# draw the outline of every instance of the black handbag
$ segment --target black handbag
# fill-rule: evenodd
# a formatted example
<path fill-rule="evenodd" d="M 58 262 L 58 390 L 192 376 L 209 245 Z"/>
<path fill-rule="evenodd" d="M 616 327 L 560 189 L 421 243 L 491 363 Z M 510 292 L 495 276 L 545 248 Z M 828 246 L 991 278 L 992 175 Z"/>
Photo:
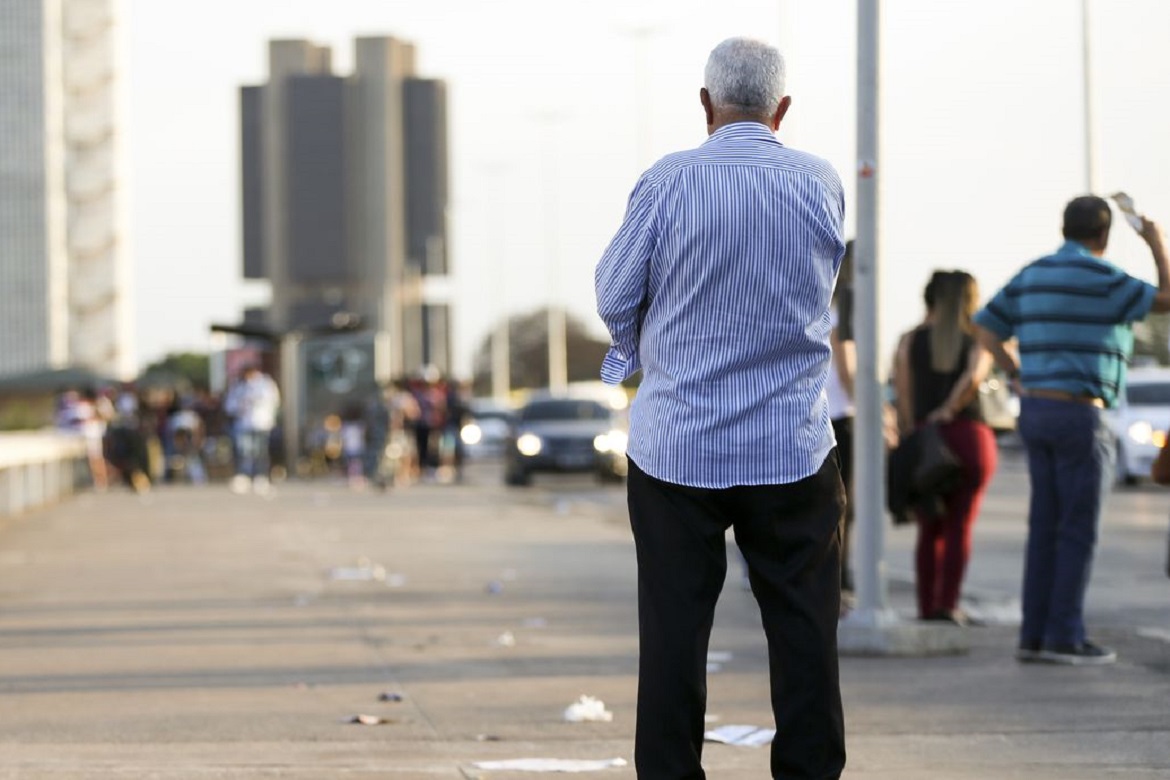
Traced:
<path fill-rule="evenodd" d="M 941 436 L 937 424 L 928 423 L 919 428 L 917 460 L 913 474 L 913 489 L 915 494 L 921 498 L 936 497 L 940 498 L 949 495 L 957 488 L 963 478 L 963 466 Z"/>
<path fill-rule="evenodd" d="M 887 509 L 892 513 L 894 525 L 905 525 L 913 521 L 913 510 L 923 515 L 937 517 L 942 515 L 944 499 L 958 487 L 963 477 L 963 466 L 941 437 L 936 424 L 927 423 L 901 439 L 887 459 Z"/>

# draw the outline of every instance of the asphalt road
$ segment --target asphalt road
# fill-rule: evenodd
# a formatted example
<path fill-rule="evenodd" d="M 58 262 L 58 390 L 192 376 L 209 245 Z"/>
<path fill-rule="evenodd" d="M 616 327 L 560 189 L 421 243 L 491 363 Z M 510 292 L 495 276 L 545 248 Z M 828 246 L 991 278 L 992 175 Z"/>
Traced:
<path fill-rule="evenodd" d="M 593 760 L 631 758 L 637 651 L 633 553 L 621 487 L 599 487 L 586 478 L 539 478 L 530 490 L 504 489 L 497 468 L 480 464 L 464 486 L 421 485 L 384 494 L 352 492 L 339 483 L 283 484 L 272 498 L 232 495 L 223 486 L 163 488 L 144 498 L 120 492 L 86 496 L 0 526 L 0 778 L 500 778 L 532 777 L 531 773 L 477 768 L 477 762 L 531 757 Z M 1120 651 L 1117 666 L 1093 669 L 1022 666 L 1012 660 L 1027 486 L 1016 455 L 1006 451 L 976 533 L 967 604 L 991 625 L 969 631 L 970 653 L 942 658 L 843 658 L 842 675 L 848 724 L 851 780 L 936 780 L 1025 777 L 1063 780 L 1170 777 L 1170 583 L 1164 572 L 1169 493 L 1142 487 L 1120 491 L 1110 505 L 1089 602 L 1094 633 Z M 717 614 L 709 688 L 711 725 L 767 725 L 766 656 L 754 603 L 731 576 Z M 766 749 L 710 744 L 704 754 L 710 778 L 765 777 Z M 909 616 L 912 529 L 889 530 L 890 605 Z M 569 723 L 562 713 L 583 694 L 598 698 L 613 715 L 611 721 Z M 386 721 L 368 726 L 347 722 L 358 714 Z M 600 772 L 616 778 L 635 775 L 627 766 Z"/>

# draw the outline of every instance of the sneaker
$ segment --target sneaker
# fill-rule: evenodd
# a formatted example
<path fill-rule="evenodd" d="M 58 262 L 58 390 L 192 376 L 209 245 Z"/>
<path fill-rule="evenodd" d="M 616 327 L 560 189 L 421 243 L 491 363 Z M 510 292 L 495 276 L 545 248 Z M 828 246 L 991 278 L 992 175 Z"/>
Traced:
<path fill-rule="evenodd" d="M 1117 654 L 1112 650 L 1086 641 L 1078 645 L 1068 646 L 1055 646 L 1046 648 L 1040 651 L 1037 660 L 1047 663 L 1070 665 L 1105 665 L 1115 663 Z"/>
<path fill-rule="evenodd" d="M 252 489 L 257 495 L 264 496 L 269 496 L 272 492 L 272 488 L 270 480 L 264 476 L 256 476 L 252 481 Z"/>
<path fill-rule="evenodd" d="M 238 494 L 246 494 L 251 488 L 252 482 L 246 475 L 240 474 L 236 474 L 232 479 L 230 483 L 230 488 L 233 493 Z"/>
<path fill-rule="evenodd" d="M 1017 648 L 1015 656 L 1016 660 L 1023 663 L 1032 663 L 1040 661 L 1041 653 L 1041 645 L 1038 641 L 1033 643 L 1023 643 Z"/>

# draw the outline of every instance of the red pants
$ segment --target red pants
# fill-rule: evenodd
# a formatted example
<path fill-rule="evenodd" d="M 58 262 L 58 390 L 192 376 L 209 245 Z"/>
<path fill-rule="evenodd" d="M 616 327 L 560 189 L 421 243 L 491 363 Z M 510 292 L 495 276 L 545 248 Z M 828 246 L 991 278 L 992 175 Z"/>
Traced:
<path fill-rule="evenodd" d="M 997 447 L 993 431 L 985 423 L 959 419 L 940 426 L 940 432 L 944 440 L 965 467 L 963 483 L 944 503 L 944 511 L 941 517 L 918 517 L 918 536 L 916 550 L 916 580 L 919 615 L 923 618 L 957 609 L 962 582 L 970 555 L 973 529 L 983 496 L 997 465 Z"/>

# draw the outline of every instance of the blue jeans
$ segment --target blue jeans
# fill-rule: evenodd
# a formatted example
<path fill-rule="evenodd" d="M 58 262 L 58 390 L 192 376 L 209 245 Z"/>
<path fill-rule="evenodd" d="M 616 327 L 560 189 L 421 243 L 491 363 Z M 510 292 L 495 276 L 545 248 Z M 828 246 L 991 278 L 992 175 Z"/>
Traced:
<path fill-rule="evenodd" d="M 235 434 L 236 443 L 237 465 L 237 474 L 253 478 L 258 476 L 268 478 L 270 469 L 269 464 L 269 451 L 270 431 L 248 430 L 237 430 Z"/>
<path fill-rule="evenodd" d="M 1019 432 L 1027 452 L 1031 489 L 1028 537 L 1023 589 L 1023 621 L 1020 634 L 1020 645 L 1065 646 L 1085 642 L 1083 610 L 1102 507 L 1113 483 L 1117 445 L 1106 423 L 1103 410 L 1077 402 L 1024 397 L 1021 401 Z"/>

